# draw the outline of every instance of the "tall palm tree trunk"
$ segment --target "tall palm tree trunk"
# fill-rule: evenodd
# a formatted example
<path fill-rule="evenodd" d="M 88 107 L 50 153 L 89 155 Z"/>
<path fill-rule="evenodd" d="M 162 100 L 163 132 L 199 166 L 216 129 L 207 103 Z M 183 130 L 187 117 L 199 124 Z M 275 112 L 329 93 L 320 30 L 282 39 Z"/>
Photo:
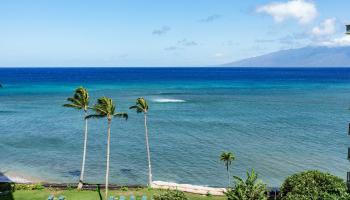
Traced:
<path fill-rule="evenodd" d="M 109 179 L 109 167 L 110 157 L 109 159 L 110 155 L 110 135 L 111 123 L 111 119 L 108 119 L 108 126 L 107 143 L 107 159 L 106 170 L 105 187 L 105 199 L 109 198 L 108 197 L 108 187 L 109 181 L 108 183 Z"/>
<path fill-rule="evenodd" d="M 88 120 L 85 118 L 84 117 L 85 121 L 85 128 L 84 139 L 84 143 L 83 156 L 82 165 L 78 187 L 77 189 L 82 189 L 83 185 L 84 176 L 85 166 L 86 155 L 87 145 L 88 129 Z M 85 117 L 87 116 L 87 111 L 85 111 Z"/>
<path fill-rule="evenodd" d="M 149 144 L 148 135 L 147 118 L 147 114 L 144 114 L 144 120 L 145 132 L 146 146 L 148 162 L 148 186 L 151 187 L 152 187 L 152 179 L 151 162 L 150 153 Z"/>
<path fill-rule="evenodd" d="M 227 163 L 226 167 L 227 167 L 228 181 L 228 187 L 230 187 L 230 176 L 229 167 Z"/>

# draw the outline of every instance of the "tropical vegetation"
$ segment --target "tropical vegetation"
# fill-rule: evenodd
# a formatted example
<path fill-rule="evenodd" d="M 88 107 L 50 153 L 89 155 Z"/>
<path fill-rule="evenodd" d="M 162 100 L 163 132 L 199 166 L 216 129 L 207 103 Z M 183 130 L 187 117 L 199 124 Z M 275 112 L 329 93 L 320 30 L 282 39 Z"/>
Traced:
<path fill-rule="evenodd" d="M 188 199 L 184 192 L 177 190 L 168 190 L 164 193 L 161 193 L 154 196 L 154 200 L 188 200 Z"/>
<path fill-rule="evenodd" d="M 246 181 L 239 177 L 235 176 L 234 175 L 234 180 L 235 184 L 232 188 L 228 188 L 227 192 L 225 193 L 228 199 L 229 200 L 266 200 L 267 198 L 267 188 L 265 184 L 259 180 L 258 181 L 258 176 L 253 169 L 252 169 L 251 173 L 247 172 L 246 174 L 247 176 Z"/>
<path fill-rule="evenodd" d="M 281 190 L 281 200 L 305 200 L 309 199 L 318 200 L 331 200 L 335 199 L 339 200 L 346 199 L 350 199 L 347 189 L 346 183 L 340 178 L 331 174 L 322 172 L 315 170 L 298 173 L 288 177 L 286 179 L 282 185 Z"/>
<path fill-rule="evenodd" d="M 230 185 L 230 174 L 229 167 L 235 159 L 235 155 L 231 152 L 222 152 L 221 156 L 220 154 L 220 160 L 225 163 L 223 164 L 225 165 L 228 177 L 228 188 Z"/>
<path fill-rule="evenodd" d="M 149 107 L 147 101 L 143 98 L 141 97 L 136 100 L 136 104 L 135 105 L 130 107 L 130 109 L 132 109 L 136 110 L 137 113 L 143 113 L 144 117 L 145 138 L 146 143 L 146 147 L 148 164 L 148 186 L 151 187 L 152 185 L 152 171 L 150 153 L 149 143 L 148 134 L 147 119 L 147 115 Z"/>
<path fill-rule="evenodd" d="M 116 111 L 116 106 L 113 102 L 112 99 L 106 97 L 102 97 L 98 99 L 96 104 L 94 105 L 92 109 L 97 113 L 95 114 L 91 114 L 87 116 L 86 115 L 86 119 L 91 118 L 107 118 L 108 125 L 107 136 L 107 143 L 106 164 L 106 170 L 105 185 L 106 187 L 105 192 L 105 196 L 106 200 L 108 196 L 109 174 L 110 154 L 110 144 L 111 126 L 112 120 L 115 116 L 116 117 L 127 119 L 128 118 L 128 114 L 127 113 L 119 112 Z"/>
<path fill-rule="evenodd" d="M 88 121 L 86 117 L 88 115 L 89 103 L 89 96 L 88 92 L 85 88 L 81 87 L 80 87 L 76 89 L 74 94 L 73 97 L 66 98 L 69 103 L 62 105 L 65 107 L 73 108 L 75 109 L 82 110 L 84 113 L 85 127 L 84 136 L 84 140 L 83 155 L 82 164 L 78 186 L 78 189 L 81 189 L 83 186 L 84 175 L 87 146 L 88 132 Z"/>

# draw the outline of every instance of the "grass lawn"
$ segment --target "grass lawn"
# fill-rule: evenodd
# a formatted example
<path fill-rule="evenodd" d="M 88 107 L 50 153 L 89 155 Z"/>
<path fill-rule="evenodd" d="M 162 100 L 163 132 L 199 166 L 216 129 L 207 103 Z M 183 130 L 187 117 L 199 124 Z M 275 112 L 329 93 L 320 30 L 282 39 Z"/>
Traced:
<path fill-rule="evenodd" d="M 94 191 L 79 191 L 74 189 L 70 190 L 43 189 L 41 190 L 19 190 L 15 191 L 12 195 L 14 200 L 46 200 L 49 195 L 54 195 L 56 198 L 62 195 L 68 200 L 99 200 L 98 192 Z M 157 194 L 163 192 L 162 190 L 135 189 L 129 189 L 128 191 L 116 190 L 110 190 L 109 194 L 113 196 L 117 196 L 124 195 L 126 198 L 126 200 L 129 200 L 131 193 L 135 196 L 137 200 L 140 200 L 142 195 L 147 195 L 149 200 L 153 194 Z M 186 196 L 191 200 L 225 200 L 225 197 L 220 197 L 214 196 L 208 197 L 204 195 L 198 195 L 194 194 L 186 193 Z M 101 192 L 102 196 L 104 197 L 104 192 L 102 189 Z M 0 196 L 0 200 L 7 200 L 7 198 L 1 198 Z"/>

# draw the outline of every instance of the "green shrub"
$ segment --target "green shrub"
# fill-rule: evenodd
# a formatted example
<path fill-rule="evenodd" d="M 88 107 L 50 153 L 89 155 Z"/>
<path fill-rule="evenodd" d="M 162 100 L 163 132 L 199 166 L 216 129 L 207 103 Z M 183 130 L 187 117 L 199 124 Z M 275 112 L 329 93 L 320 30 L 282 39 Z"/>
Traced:
<path fill-rule="evenodd" d="M 178 190 L 170 191 L 172 190 L 168 190 L 164 193 L 160 194 L 154 196 L 154 200 L 188 200 L 188 199 L 184 193 L 184 192 Z"/>
<path fill-rule="evenodd" d="M 207 197 L 212 197 L 213 195 L 208 191 L 206 194 Z"/>
<path fill-rule="evenodd" d="M 346 183 L 340 178 L 335 176 L 328 173 L 325 173 L 315 170 L 311 171 L 307 171 L 299 173 L 293 175 L 288 177 L 284 182 L 281 188 L 281 200 L 306 200 L 310 199 L 317 200 L 341 200 L 350 199 L 347 189 Z"/>
<path fill-rule="evenodd" d="M 267 199 L 266 190 L 267 192 L 266 186 L 265 184 L 258 180 L 258 176 L 253 169 L 251 173 L 247 172 L 247 179 L 245 180 L 235 176 L 234 177 L 235 186 L 232 188 L 228 188 L 228 191 L 224 194 L 227 196 L 228 200 L 265 200 Z"/>
<path fill-rule="evenodd" d="M 15 190 L 40 190 L 44 189 L 44 186 L 40 184 L 15 184 L 14 187 Z"/>

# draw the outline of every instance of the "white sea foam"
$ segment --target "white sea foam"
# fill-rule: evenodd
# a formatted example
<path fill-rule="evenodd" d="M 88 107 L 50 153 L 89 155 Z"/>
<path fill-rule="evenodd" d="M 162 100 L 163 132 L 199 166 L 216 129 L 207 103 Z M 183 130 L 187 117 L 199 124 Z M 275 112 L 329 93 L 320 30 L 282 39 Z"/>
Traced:
<path fill-rule="evenodd" d="M 180 99 L 161 98 L 156 98 L 158 99 L 153 99 L 154 102 L 163 103 L 183 103 L 187 101 Z"/>
<path fill-rule="evenodd" d="M 7 182 L 22 183 L 30 183 L 35 182 L 30 180 L 29 180 L 21 176 L 17 175 L 0 175 L 0 182 Z"/>

